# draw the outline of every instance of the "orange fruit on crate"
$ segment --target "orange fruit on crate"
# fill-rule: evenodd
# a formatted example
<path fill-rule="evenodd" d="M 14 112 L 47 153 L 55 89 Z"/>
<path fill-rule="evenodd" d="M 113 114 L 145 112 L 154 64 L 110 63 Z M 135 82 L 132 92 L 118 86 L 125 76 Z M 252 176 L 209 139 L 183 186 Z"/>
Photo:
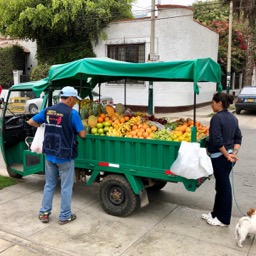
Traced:
<path fill-rule="evenodd" d="M 101 113 L 100 116 L 101 117 L 105 120 L 106 116 L 104 113 Z"/>
<path fill-rule="evenodd" d="M 139 128 L 138 127 L 137 125 L 133 125 L 132 128 L 133 131 L 135 131 Z"/>
<path fill-rule="evenodd" d="M 98 124 L 99 123 L 102 123 L 104 121 L 103 117 L 99 116 L 97 119 Z"/>
<path fill-rule="evenodd" d="M 143 132 L 143 135 L 142 133 L 143 138 L 147 138 L 148 137 L 148 133 L 147 132 Z"/>
<path fill-rule="evenodd" d="M 125 122 L 125 118 L 123 117 L 120 118 L 120 123 L 124 123 Z"/>
<path fill-rule="evenodd" d="M 150 127 L 149 126 L 146 130 L 146 131 L 149 135 L 152 131 Z"/>
<path fill-rule="evenodd" d="M 145 131 L 149 126 L 145 123 L 143 123 L 142 126 L 142 127 Z"/>
<path fill-rule="evenodd" d="M 154 125 L 153 125 L 150 127 L 153 132 L 157 130 L 157 127 Z"/>

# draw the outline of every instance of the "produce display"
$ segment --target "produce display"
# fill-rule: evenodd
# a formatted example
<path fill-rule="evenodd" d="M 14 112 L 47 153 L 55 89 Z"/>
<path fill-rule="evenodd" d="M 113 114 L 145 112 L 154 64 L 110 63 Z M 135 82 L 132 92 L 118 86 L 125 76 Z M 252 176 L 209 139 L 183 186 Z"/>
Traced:
<path fill-rule="evenodd" d="M 129 109 L 125 109 L 125 105 L 119 103 L 114 106 L 110 105 L 104 106 L 84 98 L 80 103 L 80 115 L 84 126 L 87 132 L 88 133 L 101 136 L 110 136 L 136 138 L 176 141 L 191 141 L 191 128 L 194 124 L 193 120 L 189 118 L 181 118 L 171 122 L 166 118 L 157 118 L 153 115 L 148 115 L 147 113 L 137 112 L 133 112 Z M 209 132 L 209 127 L 198 122 L 195 123 L 197 130 L 197 141 L 198 141 L 207 136 Z"/>

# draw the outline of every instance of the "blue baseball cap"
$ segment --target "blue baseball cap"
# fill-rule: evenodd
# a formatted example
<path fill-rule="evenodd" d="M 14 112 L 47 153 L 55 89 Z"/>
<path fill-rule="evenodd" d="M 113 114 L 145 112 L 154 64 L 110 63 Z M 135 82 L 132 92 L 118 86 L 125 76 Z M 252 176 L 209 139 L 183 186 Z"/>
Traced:
<path fill-rule="evenodd" d="M 78 96 L 78 94 L 77 90 L 72 87 L 68 86 L 64 87 L 63 87 L 60 93 L 60 97 L 68 97 L 72 96 L 78 98 L 76 99 L 81 100 L 81 97 Z"/>

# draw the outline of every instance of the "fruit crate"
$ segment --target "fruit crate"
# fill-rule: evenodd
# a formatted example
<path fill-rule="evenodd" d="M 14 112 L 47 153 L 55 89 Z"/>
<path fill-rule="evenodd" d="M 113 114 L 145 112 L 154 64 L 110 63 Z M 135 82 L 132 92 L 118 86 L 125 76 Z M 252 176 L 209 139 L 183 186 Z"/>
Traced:
<path fill-rule="evenodd" d="M 85 139 L 79 139 L 79 152 L 78 157 L 76 160 L 76 167 L 96 171 L 119 173 L 126 175 L 130 175 L 144 178 L 148 178 L 160 180 L 168 182 L 182 182 L 187 190 L 194 191 L 204 182 L 206 178 L 195 180 L 191 180 L 175 175 L 170 172 L 170 167 L 177 157 L 181 142 L 157 140 L 141 139 L 133 138 L 115 137 L 94 135 L 88 134 Z M 205 144 L 206 138 L 200 141 L 200 145 L 204 148 Z"/>

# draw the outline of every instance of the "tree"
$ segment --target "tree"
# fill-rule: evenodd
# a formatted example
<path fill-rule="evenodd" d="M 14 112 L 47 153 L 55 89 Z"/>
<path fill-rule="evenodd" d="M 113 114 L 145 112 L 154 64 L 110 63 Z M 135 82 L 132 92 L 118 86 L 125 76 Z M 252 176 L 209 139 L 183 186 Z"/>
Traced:
<path fill-rule="evenodd" d="M 37 58 L 39 63 L 44 64 L 53 64 L 71 61 L 78 58 L 95 56 L 92 49 L 92 44 L 97 43 L 102 31 L 109 23 L 113 21 L 132 17 L 131 8 L 131 3 L 135 0 L 99 0 L 95 1 L 91 0 L 11 0 L 13 1 L 0 0 L 0 34 L 7 36 L 15 37 L 21 39 L 25 39 L 36 40 L 38 45 Z"/>
<path fill-rule="evenodd" d="M 246 40 L 247 44 L 246 51 L 246 58 L 244 70 L 244 79 L 243 84 L 246 85 L 251 85 L 252 83 L 252 78 L 253 70 L 255 63 L 255 40 L 256 18 L 256 13 L 255 8 L 256 4 L 256 0 L 235 0 L 237 1 L 233 1 L 234 11 L 236 13 L 237 13 L 239 18 L 244 21 L 247 26 L 247 36 Z"/>
<path fill-rule="evenodd" d="M 214 30 L 219 34 L 219 39 L 218 62 L 222 68 L 223 74 L 226 75 L 227 61 L 228 40 L 229 28 L 229 9 L 227 5 L 223 1 L 219 0 L 214 0 L 206 2 L 199 1 L 193 5 L 194 9 L 194 18 Z M 232 29 L 232 43 L 231 56 L 232 60 L 231 65 L 232 72 L 237 72 L 242 73 L 244 68 L 244 64 L 246 60 L 246 52 L 247 48 L 246 43 L 246 37 L 244 31 L 244 24 L 239 21 L 238 19 L 234 19 Z"/>

